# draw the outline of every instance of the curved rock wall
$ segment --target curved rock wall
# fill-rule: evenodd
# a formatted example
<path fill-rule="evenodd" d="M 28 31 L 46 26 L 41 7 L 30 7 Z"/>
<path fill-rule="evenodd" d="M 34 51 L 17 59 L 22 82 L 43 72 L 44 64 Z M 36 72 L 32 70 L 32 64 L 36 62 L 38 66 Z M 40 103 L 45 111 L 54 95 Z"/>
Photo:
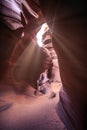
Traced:
<path fill-rule="evenodd" d="M 58 105 L 60 112 L 58 113 L 62 113 L 62 115 L 60 114 L 67 127 L 68 130 L 82 130 L 87 128 L 85 128 L 86 118 L 86 113 L 87 105 L 86 107 L 87 101 L 87 62 L 86 57 L 87 51 L 87 35 L 86 37 L 87 31 L 87 16 L 86 12 L 87 10 L 86 3 L 83 1 L 67 1 L 65 2 L 61 0 L 60 1 L 52 0 L 53 1 L 47 0 L 49 1 L 44 0 L 40 0 L 41 8 L 45 17 L 50 28 L 53 32 L 53 45 L 56 51 L 59 58 L 59 62 L 61 78 L 63 84 L 63 88 L 60 93 L 60 101 Z"/>
<path fill-rule="evenodd" d="M 35 45 L 36 41 L 34 41 L 35 29 L 37 28 L 38 24 L 35 18 L 39 17 L 38 16 L 38 14 L 33 10 L 32 10 L 31 6 L 27 4 L 26 0 L 14 0 L 10 1 L 2 0 L 0 2 L 0 43 L 1 41 L 0 48 L 0 80 L 3 81 L 1 80 L 5 81 L 5 77 L 7 82 L 7 83 L 11 82 L 13 84 L 14 84 L 13 82 L 15 82 L 13 74 L 15 72 L 16 78 L 21 77 L 20 80 L 24 80 L 29 83 L 32 84 L 36 85 L 35 83 L 38 78 L 38 76 L 44 69 L 44 62 L 47 60 L 48 62 L 48 63 L 50 62 L 50 58 L 47 59 L 47 58 L 48 56 L 45 50 L 46 49 L 39 48 L 39 47 Z M 16 67 L 17 70 L 19 71 L 14 72 Z M 20 68 L 20 70 L 18 66 L 22 66 Z M 33 15 L 34 17 L 34 18 L 32 17 Z M 20 72 L 23 71 L 23 73 Z M 25 69 L 27 68 L 28 70 Z M 19 84 L 18 85 L 20 88 Z M 11 72 L 13 71 L 13 73 Z M 20 59 L 22 60 L 19 60 Z M 45 60 L 42 60 L 43 59 Z M 28 63 L 25 63 L 26 62 Z M 14 65 L 15 63 L 15 66 Z M 20 64 L 22 65 L 19 65 Z"/>

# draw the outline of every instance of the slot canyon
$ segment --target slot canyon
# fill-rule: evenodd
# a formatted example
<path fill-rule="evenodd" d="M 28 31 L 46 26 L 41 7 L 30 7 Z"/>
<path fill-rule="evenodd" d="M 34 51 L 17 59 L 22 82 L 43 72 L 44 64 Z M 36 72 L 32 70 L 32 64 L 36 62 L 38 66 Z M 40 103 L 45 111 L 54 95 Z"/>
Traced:
<path fill-rule="evenodd" d="M 0 0 L 0 130 L 86 130 L 87 118 L 86 112 L 87 110 L 87 62 L 86 58 L 87 52 L 87 6 L 85 2 L 81 0 L 79 1 L 75 0 L 71 1 L 55 0 Z"/>

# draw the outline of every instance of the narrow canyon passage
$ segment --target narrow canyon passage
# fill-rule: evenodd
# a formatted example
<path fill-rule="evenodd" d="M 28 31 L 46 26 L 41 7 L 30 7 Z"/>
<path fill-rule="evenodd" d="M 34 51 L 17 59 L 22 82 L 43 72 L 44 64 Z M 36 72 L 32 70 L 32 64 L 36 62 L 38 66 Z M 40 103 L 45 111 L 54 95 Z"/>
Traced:
<path fill-rule="evenodd" d="M 80 1 L 45 0 L 44 0 L 0 0 L 0 130 L 67 130 L 87 130 L 87 67 L 87 61 L 86 59 L 87 53 L 87 6 L 86 2 L 82 0 Z"/>

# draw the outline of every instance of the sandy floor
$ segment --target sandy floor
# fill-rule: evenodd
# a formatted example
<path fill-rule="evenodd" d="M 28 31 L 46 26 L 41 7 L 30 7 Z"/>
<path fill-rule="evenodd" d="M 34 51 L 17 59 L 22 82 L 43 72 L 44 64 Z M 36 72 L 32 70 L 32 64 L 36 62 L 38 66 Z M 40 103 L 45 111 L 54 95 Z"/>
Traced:
<path fill-rule="evenodd" d="M 31 88 L 29 91 L 30 95 L 29 96 L 23 95 L 17 95 L 12 91 L 8 91 L 1 95 L 0 96 L 0 111 L 1 109 L 0 116 L 0 130 L 65 130 L 65 128 L 64 124 L 60 121 L 59 117 L 56 112 L 56 106 L 58 102 L 59 98 L 58 92 L 59 92 L 61 84 L 55 83 L 56 84 L 52 84 L 52 90 L 56 92 L 56 97 L 54 98 L 50 98 L 50 92 L 46 93 L 48 94 L 40 95 L 35 96 L 33 93 L 34 91 L 35 90 Z M 2 107 L 3 105 L 4 103 L 4 108 Z M 7 109 L 6 107 L 7 104 Z"/>

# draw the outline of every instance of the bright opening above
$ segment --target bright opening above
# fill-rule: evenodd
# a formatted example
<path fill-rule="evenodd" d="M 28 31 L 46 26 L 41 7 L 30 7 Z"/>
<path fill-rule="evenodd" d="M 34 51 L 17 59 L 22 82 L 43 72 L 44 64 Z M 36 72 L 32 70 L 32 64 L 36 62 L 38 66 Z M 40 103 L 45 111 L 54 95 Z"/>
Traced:
<path fill-rule="evenodd" d="M 40 47 L 42 47 L 43 43 L 43 36 L 45 32 L 49 30 L 49 28 L 47 24 L 48 23 L 43 23 L 45 24 L 42 24 L 41 28 L 36 35 L 37 43 L 39 46 Z"/>

